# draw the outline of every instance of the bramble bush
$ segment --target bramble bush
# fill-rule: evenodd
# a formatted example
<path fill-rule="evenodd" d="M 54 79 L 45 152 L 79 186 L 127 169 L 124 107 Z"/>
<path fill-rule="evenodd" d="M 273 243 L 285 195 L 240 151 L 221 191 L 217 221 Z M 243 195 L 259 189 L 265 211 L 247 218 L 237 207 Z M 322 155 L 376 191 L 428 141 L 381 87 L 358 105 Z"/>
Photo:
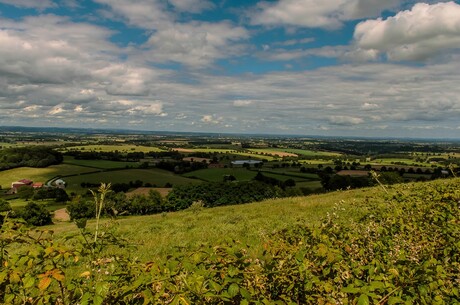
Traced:
<path fill-rule="evenodd" d="M 389 187 L 383 205 L 369 198 L 362 208 L 367 209 L 361 218 L 351 222 L 342 220 L 340 210 L 348 207 L 340 202 L 318 226 L 293 225 L 270 236 L 259 255 L 253 256 L 250 247 L 233 240 L 217 245 L 205 245 L 190 253 L 179 248 L 168 256 L 167 260 L 142 263 L 128 256 L 124 257 L 111 252 L 111 246 L 128 246 L 109 227 L 91 232 L 80 223 L 81 235 L 68 238 L 73 243 L 63 243 L 53 237 L 52 232 L 29 230 L 19 223 L 5 222 L 0 231 L 0 260 L 2 267 L 0 277 L 0 301 L 9 304 L 353 304 L 361 305 L 372 304 L 460 304 L 460 200 L 459 179 Z M 105 197 L 95 193 L 96 212 L 102 210 Z M 75 269 L 83 270 L 72 276 Z M 16 247 L 25 243 L 27 247 Z M 101 188 L 102 193 L 108 188 Z"/>

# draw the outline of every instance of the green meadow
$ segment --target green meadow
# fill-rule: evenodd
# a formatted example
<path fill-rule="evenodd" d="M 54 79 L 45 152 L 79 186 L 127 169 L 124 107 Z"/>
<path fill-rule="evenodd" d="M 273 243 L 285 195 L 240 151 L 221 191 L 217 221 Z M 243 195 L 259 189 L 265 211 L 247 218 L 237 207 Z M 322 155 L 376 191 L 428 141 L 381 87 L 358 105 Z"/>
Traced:
<path fill-rule="evenodd" d="M 257 172 L 248 170 L 243 168 L 212 168 L 208 169 L 204 169 L 191 172 L 183 175 L 185 177 L 194 177 L 198 179 L 210 182 L 222 182 L 225 175 L 232 175 L 239 181 L 247 181 L 251 180 L 256 176 Z"/>
<path fill-rule="evenodd" d="M 342 155 L 340 153 L 332 152 L 318 151 L 312 150 L 298 149 L 280 148 L 270 149 L 272 150 L 286 152 L 299 155 L 300 156 L 311 156 L 318 157 L 316 156 L 334 157 L 338 157 Z"/>
<path fill-rule="evenodd" d="M 141 180 L 145 183 L 150 183 L 159 187 L 163 187 L 167 183 L 174 185 L 181 185 L 193 183 L 198 183 L 200 181 L 176 175 L 168 171 L 159 169 L 126 169 L 122 170 L 117 170 L 94 173 L 85 175 L 81 175 L 70 177 L 66 177 L 65 180 L 67 184 L 67 190 L 72 191 L 83 191 L 80 185 L 83 182 L 87 183 L 98 184 L 102 182 L 107 183 L 128 183 L 131 181 Z"/>
<path fill-rule="evenodd" d="M 34 168 L 24 167 L 7 170 L 0 172 L 0 184 L 3 189 L 10 188 L 12 182 L 22 179 L 29 179 L 35 182 L 45 182 L 50 179 L 57 176 L 74 175 L 82 174 L 94 171 L 94 169 L 68 164 L 62 164 L 50 166 L 46 168 Z"/>
<path fill-rule="evenodd" d="M 133 167 L 137 167 L 139 166 L 139 162 L 128 162 L 120 161 L 98 160 L 77 160 L 70 156 L 64 156 L 64 164 L 68 164 L 80 166 L 89 167 L 100 169 L 111 169 L 120 168 Z"/>

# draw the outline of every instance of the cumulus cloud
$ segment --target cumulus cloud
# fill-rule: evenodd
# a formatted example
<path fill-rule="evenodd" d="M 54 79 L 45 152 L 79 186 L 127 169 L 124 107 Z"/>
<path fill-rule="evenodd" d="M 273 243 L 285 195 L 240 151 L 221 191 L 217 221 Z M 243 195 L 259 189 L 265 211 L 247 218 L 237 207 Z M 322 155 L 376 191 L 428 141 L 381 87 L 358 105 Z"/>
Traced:
<path fill-rule="evenodd" d="M 128 114 L 141 115 L 154 115 L 164 116 L 168 115 L 164 113 L 162 111 L 162 103 L 158 102 L 147 105 L 142 105 L 136 106 L 127 110 Z M 131 103 L 134 104 L 136 103 Z"/>
<path fill-rule="evenodd" d="M 53 7 L 56 5 L 50 0 L 0 0 L 0 3 L 6 4 L 14 6 L 21 8 L 32 8 L 40 10 L 43 10 L 47 8 Z"/>
<path fill-rule="evenodd" d="M 315 56 L 316 57 L 333 58 L 337 58 L 344 61 L 360 62 L 378 60 L 379 51 L 371 49 L 370 50 L 358 48 L 348 45 L 338 45 L 336 46 L 326 46 L 318 48 L 300 49 L 289 49 L 279 48 L 267 50 L 257 55 L 262 59 L 272 61 L 286 61 L 302 59 L 302 58 Z"/>
<path fill-rule="evenodd" d="M 253 102 L 252 100 L 236 100 L 234 101 L 233 102 L 233 106 L 238 107 L 246 107 L 254 103 Z"/>
<path fill-rule="evenodd" d="M 203 115 L 200 121 L 206 124 L 219 124 L 221 123 L 223 119 L 222 117 L 218 117 L 214 114 L 212 115 Z"/>
<path fill-rule="evenodd" d="M 204 0 L 169 0 L 169 1 L 177 10 L 192 13 L 196 13 L 213 8 L 215 6 L 212 2 Z"/>
<path fill-rule="evenodd" d="M 151 36 L 146 45 L 150 50 L 147 55 L 149 60 L 157 61 L 161 62 L 166 61 L 171 61 L 193 66 L 200 66 L 207 65 L 218 59 L 238 54 L 242 50 L 237 43 L 249 37 L 248 31 L 244 27 L 234 26 L 228 22 L 213 23 L 201 22 L 192 22 L 184 24 L 175 24 L 168 28 L 159 30 Z"/>
<path fill-rule="evenodd" d="M 342 26 L 344 21 L 368 17 L 373 17 L 379 15 L 382 11 L 396 8 L 400 4 L 401 0 L 389 0 L 385 1 L 377 0 L 326 0 L 322 1 L 310 0 L 281 0 L 275 3 L 271 2 L 262 2 L 258 4 L 258 8 L 252 18 L 253 24 L 268 25 L 295 26 L 302 27 L 317 28 L 336 29 Z"/>
<path fill-rule="evenodd" d="M 360 124 L 364 122 L 365 121 L 361 118 L 348 116 L 330 116 L 328 119 L 330 124 L 333 125 L 346 126 L 350 126 Z"/>
<path fill-rule="evenodd" d="M 150 29 L 154 29 L 167 26 L 173 22 L 175 18 L 174 15 L 168 12 L 165 2 L 158 0 L 93 0 L 96 2 L 107 5 L 112 13 L 126 21 L 130 24 L 138 27 Z"/>
<path fill-rule="evenodd" d="M 380 106 L 378 104 L 365 102 L 365 103 L 362 104 L 361 109 L 364 110 L 368 111 L 378 109 Z"/>
<path fill-rule="evenodd" d="M 370 50 L 385 54 L 389 60 L 399 61 L 406 60 L 414 61 L 423 60 L 436 56 L 442 53 L 460 48 L 460 5 L 454 2 L 432 4 L 418 3 L 410 10 L 400 12 L 393 17 L 385 19 L 380 18 L 373 20 L 368 20 L 361 23 L 356 26 L 354 36 L 357 46 L 363 49 Z"/>

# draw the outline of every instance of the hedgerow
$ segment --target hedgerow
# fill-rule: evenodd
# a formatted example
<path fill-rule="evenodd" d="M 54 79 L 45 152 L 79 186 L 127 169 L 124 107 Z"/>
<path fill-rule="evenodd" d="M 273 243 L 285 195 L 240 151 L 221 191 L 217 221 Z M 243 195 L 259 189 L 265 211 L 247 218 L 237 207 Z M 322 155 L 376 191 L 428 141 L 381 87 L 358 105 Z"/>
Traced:
<path fill-rule="evenodd" d="M 92 232 L 80 224 L 82 235 L 71 238 L 72 243 L 65 243 L 53 238 L 52 232 L 30 230 L 19 224 L 6 221 L 1 230 L 0 258 L 3 268 L 0 272 L 0 301 L 9 304 L 356 304 L 460 304 L 460 217 L 460 179 L 410 185 L 400 185 L 389 189 L 384 204 L 377 204 L 370 198 L 364 207 L 368 210 L 363 217 L 354 221 L 343 221 L 336 211 L 347 207 L 340 203 L 319 226 L 295 225 L 274 234 L 263 245 L 263 251 L 255 257 L 249 247 L 234 241 L 212 246 L 202 246 L 192 253 L 176 249 L 166 260 L 141 263 L 129 256 L 125 257 L 111 253 L 111 245 L 122 246 L 128 245 L 108 229 Z M 20 243 L 28 244 L 20 251 L 10 251 Z M 104 202 L 95 196 L 100 209 Z M 72 276 L 75 269 L 82 270 Z"/>

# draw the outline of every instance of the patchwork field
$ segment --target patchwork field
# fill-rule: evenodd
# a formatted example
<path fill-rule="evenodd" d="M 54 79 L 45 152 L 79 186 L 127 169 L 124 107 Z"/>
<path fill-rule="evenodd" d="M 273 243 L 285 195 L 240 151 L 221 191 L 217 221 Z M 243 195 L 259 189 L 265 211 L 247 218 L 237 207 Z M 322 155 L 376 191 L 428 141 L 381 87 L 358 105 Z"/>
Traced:
<path fill-rule="evenodd" d="M 119 161 L 97 160 L 77 160 L 70 156 L 65 156 L 64 159 L 64 164 L 68 164 L 80 166 L 89 167 L 100 169 L 112 169 L 116 168 L 137 167 L 139 164 L 139 162 L 127 162 Z"/>
<path fill-rule="evenodd" d="M 274 156 L 283 157 L 298 157 L 298 155 L 293 153 L 288 152 L 276 149 L 269 148 L 271 149 L 249 149 L 249 151 L 259 154 L 266 154 Z"/>
<path fill-rule="evenodd" d="M 296 149 L 280 148 L 278 149 L 273 149 L 273 150 L 291 153 L 293 154 L 305 156 L 311 156 L 318 157 L 316 156 L 338 157 L 342 155 L 340 153 L 330 152 L 318 151 L 312 150 Z"/>
<path fill-rule="evenodd" d="M 180 185 L 194 183 L 198 183 L 200 181 L 176 175 L 168 171 L 157 169 L 127 169 L 125 170 L 117 170 L 97 173 L 64 178 L 67 183 L 67 190 L 80 192 L 85 190 L 80 187 L 82 182 L 97 184 L 102 182 L 109 183 L 128 183 L 131 181 L 141 180 L 145 183 L 150 183 L 159 187 L 163 187 L 167 183 L 174 185 Z"/>
<path fill-rule="evenodd" d="M 185 177 L 195 177 L 201 180 L 212 182 L 222 182 L 225 175 L 232 175 L 239 181 L 248 181 L 252 179 L 256 176 L 257 172 L 241 168 L 216 168 L 214 169 L 204 169 L 191 172 L 183 175 Z"/>
<path fill-rule="evenodd" d="M 228 154 L 235 155 L 243 157 L 259 159 L 265 159 L 268 161 L 272 161 L 275 159 L 273 156 L 269 156 L 261 155 L 256 153 L 244 152 L 236 150 L 231 149 L 211 148 L 174 148 L 171 150 L 179 151 L 177 152 L 184 153 L 192 153 L 196 152 L 209 153 Z"/>
<path fill-rule="evenodd" d="M 389 166 L 397 164 L 412 166 L 425 166 L 430 167 L 431 165 L 430 163 L 420 162 L 416 162 L 415 160 L 407 158 L 386 158 L 382 159 L 375 159 L 370 162 L 370 164 L 376 164 Z"/>
<path fill-rule="evenodd" d="M 67 150 L 93 151 L 100 152 L 112 152 L 117 151 L 122 153 L 137 152 L 145 152 L 143 153 L 152 152 L 158 152 L 163 151 L 162 149 L 155 147 L 144 146 L 132 145 L 126 145 L 123 144 L 119 145 L 91 145 L 75 146 L 71 146 L 67 147 Z"/>
<path fill-rule="evenodd" d="M 81 174 L 91 172 L 95 169 L 73 165 L 67 164 L 61 164 L 59 165 L 55 165 L 45 168 L 33 168 L 25 167 L 8 170 L 0 172 L 0 184 L 3 189 L 10 188 L 11 182 L 16 181 L 22 179 L 29 179 L 35 182 L 45 182 L 50 179 L 56 176 L 72 175 L 77 174 Z"/>

